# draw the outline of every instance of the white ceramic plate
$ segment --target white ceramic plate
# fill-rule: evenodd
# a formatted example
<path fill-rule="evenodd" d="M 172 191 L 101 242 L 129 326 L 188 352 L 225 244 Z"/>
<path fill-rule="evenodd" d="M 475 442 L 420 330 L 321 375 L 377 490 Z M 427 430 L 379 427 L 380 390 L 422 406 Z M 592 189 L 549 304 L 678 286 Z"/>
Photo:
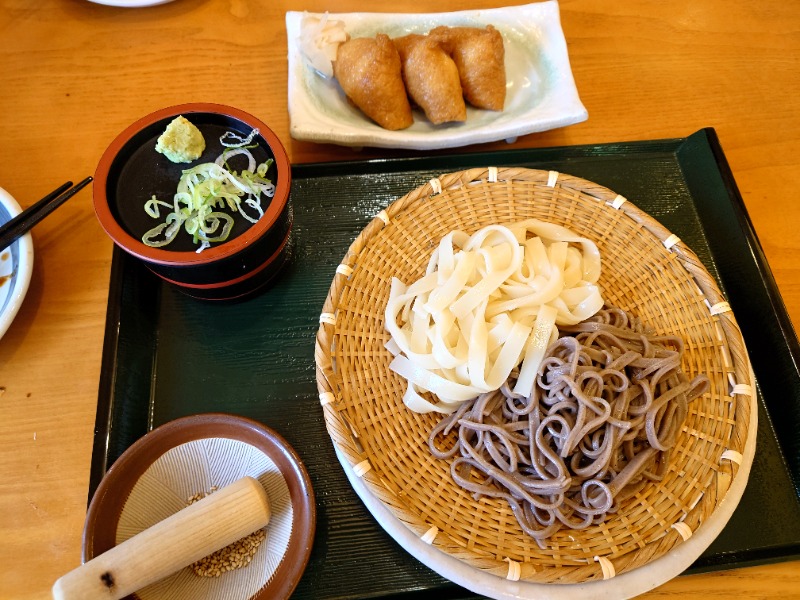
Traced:
<path fill-rule="evenodd" d="M 620 600 L 632 598 L 656 588 L 685 571 L 710 545 L 729 521 L 746 487 L 755 452 L 756 436 L 751 434 L 744 449 L 742 462 L 724 500 L 691 537 L 663 556 L 643 566 L 605 580 L 573 584 L 550 584 L 508 580 L 480 571 L 426 543 L 399 520 L 367 487 L 363 480 L 358 477 L 345 457 L 336 449 L 337 456 L 354 490 L 379 524 L 408 552 L 429 568 L 453 582 L 475 593 L 499 600 Z M 757 410 L 751 410 L 748 431 L 757 431 Z M 755 380 L 751 371 L 750 382 Z"/>
<path fill-rule="evenodd" d="M 286 23 L 288 42 L 288 101 L 291 134 L 295 139 L 359 147 L 368 146 L 428 150 L 501 140 L 513 141 L 519 136 L 565 126 L 587 120 L 588 114 L 580 100 L 570 67 L 566 43 L 560 23 L 558 2 L 550 1 L 504 8 L 427 14 L 353 13 L 329 14 L 329 18 L 343 21 L 351 37 L 373 36 L 382 32 L 394 37 L 413 32 L 424 33 L 439 25 L 484 27 L 490 23 L 502 33 L 505 43 L 507 82 L 506 107 L 501 113 L 468 107 L 466 123 L 433 126 L 418 110 L 414 112 L 415 123 L 407 129 L 399 131 L 385 130 L 370 120 L 348 102 L 336 81 L 323 78 L 303 60 L 297 42 L 300 32 L 301 12 L 286 12 Z"/>
<path fill-rule="evenodd" d="M 0 339 L 4 335 L 17 313 L 23 301 L 28 289 L 31 277 L 33 265 L 33 247 L 31 235 L 28 233 L 14 241 L 8 248 L 0 251 Z M 14 198 L 0 187 L 0 226 L 21 212 L 21 208 Z"/>
<path fill-rule="evenodd" d="M 173 0 L 89 0 L 92 2 L 109 6 L 131 8 L 151 6 L 168 3 Z"/>

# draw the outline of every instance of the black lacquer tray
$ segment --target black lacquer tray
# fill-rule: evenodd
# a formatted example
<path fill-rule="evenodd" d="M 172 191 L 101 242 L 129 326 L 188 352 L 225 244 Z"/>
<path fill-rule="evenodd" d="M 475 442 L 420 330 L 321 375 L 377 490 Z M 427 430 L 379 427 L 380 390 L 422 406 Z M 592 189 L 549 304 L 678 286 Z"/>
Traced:
<path fill-rule="evenodd" d="M 685 138 L 653 141 L 384 160 L 294 165 L 291 197 L 295 217 L 291 263 L 267 292 L 244 302 L 219 305 L 192 300 L 154 277 L 136 260 L 114 249 L 89 494 L 90 498 L 105 472 L 128 446 L 151 429 L 178 417 L 205 412 L 226 412 L 254 418 L 279 432 L 298 451 L 310 474 L 318 506 L 317 532 L 309 565 L 293 597 L 323 599 L 366 598 L 473 598 L 474 594 L 447 581 L 405 552 L 375 521 L 350 486 L 326 430 L 315 383 L 314 344 L 319 315 L 336 268 L 354 238 L 371 219 L 390 202 L 435 176 L 476 166 L 519 166 L 560 171 L 599 183 L 624 196 L 657 219 L 691 247 L 717 279 L 740 324 L 756 376 L 759 405 L 758 441 L 749 484 L 728 526 L 687 572 L 701 572 L 800 557 L 800 347 L 713 128 L 705 129 Z"/>

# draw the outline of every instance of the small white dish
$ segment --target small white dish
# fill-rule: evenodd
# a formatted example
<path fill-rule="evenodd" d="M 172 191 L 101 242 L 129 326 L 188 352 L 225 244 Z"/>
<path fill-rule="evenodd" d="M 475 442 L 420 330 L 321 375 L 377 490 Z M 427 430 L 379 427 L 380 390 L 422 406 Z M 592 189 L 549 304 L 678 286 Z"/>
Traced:
<path fill-rule="evenodd" d="M 89 0 L 93 3 L 117 7 L 131 8 L 144 7 L 170 3 L 173 0 Z"/>
<path fill-rule="evenodd" d="M 557 0 L 495 9 L 419 14 L 375 13 L 330 13 L 328 18 L 342 21 L 351 37 L 373 36 L 381 32 L 393 37 L 414 33 L 426 33 L 437 25 L 486 27 L 490 23 L 503 34 L 506 55 L 507 93 L 505 110 L 498 112 L 468 108 L 467 119 L 464 123 L 434 126 L 418 110 L 414 112 L 415 124 L 402 131 L 385 130 L 370 120 L 349 103 L 336 81 L 321 77 L 303 60 L 298 43 L 303 12 L 286 12 L 288 46 L 288 101 L 291 134 L 294 139 L 359 147 L 367 146 L 427 150 L 454 147 L 500 140 L 514 141 L 518 136 L 566 126 L 587 120 L 588 114 L 579 97 L 570 66 L 565 38 L 561 27 Z"/>
<path fill-rule="evenodd" d="M 30 283 L 33 266 L 33 246 L 31 234 L 27 233 L 16 240 L 8 247 L 0 252 L 0 339 L 4 335 L 15 317 L 25 297 Z M 0 225 L 4 224 L 21 212 L 21 208 L 14 198 L 4 189 L 0 187 Z"/>

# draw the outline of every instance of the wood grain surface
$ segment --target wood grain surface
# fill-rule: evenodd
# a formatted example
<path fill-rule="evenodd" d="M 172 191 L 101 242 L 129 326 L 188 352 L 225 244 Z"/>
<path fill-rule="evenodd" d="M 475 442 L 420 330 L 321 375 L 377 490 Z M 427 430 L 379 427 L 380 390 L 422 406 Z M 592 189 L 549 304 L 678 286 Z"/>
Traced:
<path fill-rule="evenodd" d="M 168 105 L 194 101 L 226 103 L 256 115 L 276 130 L 294 163 L 414 155 L 414 151 L 354 150 L 291 140 L 288 130 L 285 11 L 387 11 L 386 3 L 359 1 L 180 0 L 148 8 L 116 8 L 78 0 L 0 0 L 0 185 L 26 207 L 66 180 L 76 181 L 92 174 L 104 149 L 123 128 L 141 116 Z M 709 125 L 717 131 L 791 318 L 800 322 L 800 207 L 796 199 L 800 176 L 800 3 L 783 1 L 705 0 L 655 1 L 562 0 L 561 17 L 576 83 L 590 119 L 572 127 L 521 137 L 513 147 L 538 147 L 682 137 Z M 28 296 L 0 346 L 0 599 L 48 598 L 54 580 L 79 564 L 81 535 L 85 514 L 112 245 L 94 217 L 89 190 L 83 191 L 34 229 L 35 265 Z M 645 596 L 649 598 L 800 598 L 800 562 L 784 563 L 677 578 Z M 450 1 L 394 0 L 392 12 L 433 12 L 505 5 L 491 0 Z M 506 149 L 505 141 L 455 151 Z"/>

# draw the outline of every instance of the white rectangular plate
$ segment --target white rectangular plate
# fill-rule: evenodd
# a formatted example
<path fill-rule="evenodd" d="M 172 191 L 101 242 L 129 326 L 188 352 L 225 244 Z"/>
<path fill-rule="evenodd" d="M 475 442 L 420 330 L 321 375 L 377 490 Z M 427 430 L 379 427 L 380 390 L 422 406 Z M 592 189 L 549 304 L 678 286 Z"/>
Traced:
<path fill-rule="evenodd" d="M 466 122 L 433 126 L 419 110 L 414 111 L 415 123 L 401 132 L 385 130 L 370 120 L 349 102 L 336 81 L 323 78 L 304 61 L 298 46 L 302 12 L 286 12 L 286 23 L 288 42 L 288 101 L 291 134 L 294 139 L 359 147 L 366 146 L 426 150 L 454 147 L 500 140 L 514 141 L 518 136 L 566 126 L 586 120 L 589 115 L 580 100 L 570 67 L 566 43 L 561 26 L 557 0 L 496 9 L 420 14 L 372 13 L 330 13 L 329 18 L 343 21 L 350 37 L 364 37 L 384 33 L 392 37 L 413 33 L 425 33 L 439 25 L 484 27 L 491 23 L 504 37 L 507 80 L 506 108 L 500 113 L 468 107 Z"/>

